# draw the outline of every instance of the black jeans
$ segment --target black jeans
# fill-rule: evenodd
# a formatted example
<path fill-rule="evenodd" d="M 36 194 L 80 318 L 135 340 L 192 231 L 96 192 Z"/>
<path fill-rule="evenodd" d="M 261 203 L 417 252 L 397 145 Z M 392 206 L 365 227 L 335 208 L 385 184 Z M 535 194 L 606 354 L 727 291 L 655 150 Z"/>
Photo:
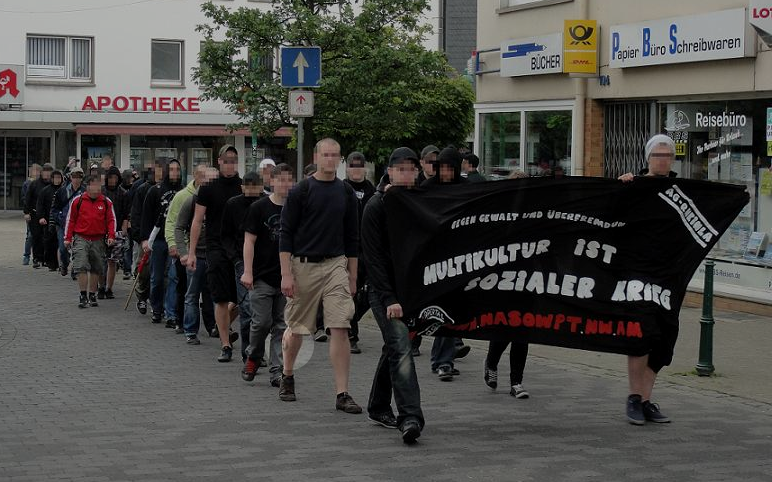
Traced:
<path fill-rule="evenodd" d="M 486 358 L 486 365 L 490 370 L 498 370 L 498 363 L 502 355 L 511 342 L 510 357 L 510 381 L 511 385 L 522 384 L 524 370 L 528 353 L 528 343 L 518 343 L 506 341 L 490 341 L 488 354 Z"/>
<path fill-rule="evenodd" d="M 350 321 L 351 327 L 349 331 L 349 338 L 351 342 L 358 342 L 359 340 L 358 336 L 359 330 L 358 324 L 361 319 L 367 312 L 370 309 L 369 296 L 367 285 L 365 285 L 358 288 L 357 292 L 354 297 L 355 312 L 353 317 Z"/>
<path fill-rule="evenodd" d="M 407 419 L 417 421 L 422 428 L 425 420 L 420 406 L 420 390 L 416 373 L 407 326 L 400 320 L 386 318 L 386 308 L 377 292 L 369 291 L 369 301 L 376 321 L 380 329 L 384 342 L 381 356 L 378 362 L 367 407 L 369 415 L 393 414 L 391 407 L 391 399 L 393 394 L 398 413 L 397 420 L 400 428 Z"/>

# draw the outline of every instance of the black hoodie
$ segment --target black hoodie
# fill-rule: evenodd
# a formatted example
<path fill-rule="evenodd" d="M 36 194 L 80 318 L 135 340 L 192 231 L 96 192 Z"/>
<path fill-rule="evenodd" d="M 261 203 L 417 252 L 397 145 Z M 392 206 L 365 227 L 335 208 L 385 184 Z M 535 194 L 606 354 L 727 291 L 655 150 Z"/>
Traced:
<path fill-rule="evenodd" d="M 462 159 L 460 154 L 455 148 L 447 147 L 441 151 L 437 158 L 435 166 L 435 175 L 421 183 L 421 188 L 431 187 L 443 184 L 458 184 L 470 182 L 467 179 L 461 176 L 461 163 Z M 440 166 L 445 165 L 452 167 L 454 172 L 454 179 L 448 182 L 442 182 L 440 179 Z"/>
<path fill-rule="evenodd" d="M 119 169 L 112 165 L 108 170 L 105 176 L 105 182 L 103 188 L 103 194 L 112 201 L 115 213 L 117 230 L 121 230 L 123 222 L 128 218 L 131 207 L 129 201 L 129 197 L 125 189 L 121 188 L 121 174 Z M 115 177 L 115 183 L 111 189 L 109 182 L 111 177 Z"/>
<path fill-rule="evenodd" d="M 23 209 L 24 214 L 34 215 L 37 205 L 38 198 L 43 189 L 51 183 L 43 179 L 41 174 L 39 178 L 30 183 L 26 193 Z"/>
<path fill-rule="evenodd" d="M 63 185 L 61 182 L 58 184 L 53 184 L 54 175 L 58 175 L 60 179 L 64 179 L 61 171 L 55 170 L 51 176 L 51 182 L 44 187 L 40 192 L 37 198 L 35 212 L 35 222 L 39 222 L 40 219 L 45 219 L 49 224 L 52 220 L 50 219 L 51 209 L 56 191 Z"/>
<path fill-rule="evenodd" d="M 140 238 L 142 242 L 148 239 L 154 227 L 161 227 L 155 239 L 165 241 L 165 230 L 163 227 L 166 217 L 166 212 L 171 201 L 174 196 L 182 187 L 181 175 L 182 173 L 180 169 L 180 179 L 173 181 L 169 178 L 169 165 L 175 163 L 179 166 L 179 162 L 175 160 L 171 160 L 164 167 L 164 174 L 163 181 L 149 188 L 144 200 L 140 231 Z"/>
<path fill-rule="evenodd" d="M 148 190 L 156 184 L 154 177 L 154 169 L 150 168 L 144 172 L 144 181 L 140 182 L 136 182 L 132 188 L 133 193 L 131 194 L 130 223 L 131 227 L 130 236 L 133 241 L 141 242 L 141 228 L 143 213 L 144 201 Z"/>

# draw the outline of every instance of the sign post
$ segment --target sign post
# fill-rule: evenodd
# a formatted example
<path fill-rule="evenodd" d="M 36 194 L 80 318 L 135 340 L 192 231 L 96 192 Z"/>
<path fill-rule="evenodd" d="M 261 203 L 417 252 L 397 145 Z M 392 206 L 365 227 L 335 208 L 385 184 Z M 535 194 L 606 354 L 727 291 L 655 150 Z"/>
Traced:
<path fill-rule="evenodd" d="M 320 86 L 321 76 L 321 47 L 310 47 L 290 46 L 281 48 L 280 54 L 281 62 L 281 86 L 288 88 L 312 88 Z M 304 117 L 313 117 L 314 96 L 312 91 L 304 90 L 289 90 L 288 111 L 290 116 L 296 118 L 298 122 L 297 133 L 297 179 L 302 180 L 304 161 L 303 155 L 304 133 Z"/>

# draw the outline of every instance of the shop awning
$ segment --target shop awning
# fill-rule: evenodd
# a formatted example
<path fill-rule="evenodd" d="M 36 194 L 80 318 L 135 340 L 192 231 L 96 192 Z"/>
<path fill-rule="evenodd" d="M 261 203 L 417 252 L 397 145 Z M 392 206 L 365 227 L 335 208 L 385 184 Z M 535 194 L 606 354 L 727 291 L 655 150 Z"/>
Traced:
<path fill-rule="evenodd" d="M 251 132 L 247 129 L 240 129 L 232 132 L 221 126 L 197 125 L 161 125 L 145 124 L 141 125 L 125 124 L 81 124 L 75 126 L 77 135 L 131 135 L 156 136 L 251 136 Z M 274 137 L 291 137 L 292 129 L 288 127 L 282 127 L 274 133 Z"/>

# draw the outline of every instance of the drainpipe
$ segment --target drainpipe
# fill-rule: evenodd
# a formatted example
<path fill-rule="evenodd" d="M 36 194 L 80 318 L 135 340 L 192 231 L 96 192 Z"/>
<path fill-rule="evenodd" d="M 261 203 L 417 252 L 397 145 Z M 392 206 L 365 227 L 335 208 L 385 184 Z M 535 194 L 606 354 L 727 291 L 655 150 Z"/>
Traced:
<path fill-rule="evenodd" d="M 573 77 L 574 91 L 574 104 L 572 126 L 572 157 L 573 171 L 572 175 L 580 176 L 584 176 L 584 159 L 585 141 L 584 137 L 585 125 L 585 108 L 587 93 L 587 78 L 583 77 Z M 589 15 L 589 0 L 576 0 L 577 16 L 578 19 L 587 19 Z"/>

